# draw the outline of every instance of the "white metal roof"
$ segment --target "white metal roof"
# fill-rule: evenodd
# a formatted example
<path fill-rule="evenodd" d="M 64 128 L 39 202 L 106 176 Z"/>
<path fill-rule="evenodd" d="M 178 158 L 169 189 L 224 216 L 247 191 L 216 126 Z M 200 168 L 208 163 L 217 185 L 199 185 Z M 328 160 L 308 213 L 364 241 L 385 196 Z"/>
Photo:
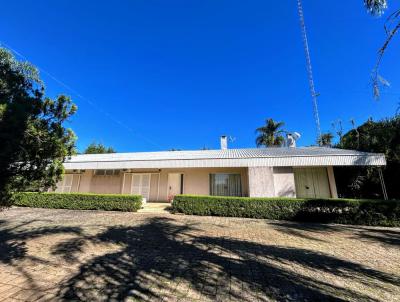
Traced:
<path fill-rule="evenodd" d="M 241 149 L 213 150 L 179 151 L 143 152 L 99 154 L 86 154 L 73 156 L 65 161 L 64 165 L 65 169 L 123 169 L 146 168 L 179 168 L 224 167 L 275 166 L 321 166 L 376 165 L 386 165 L 385 155 L 381 154 L 361 152 L 357 151 L 322 147 L 304 147 L 296 148 L 279 147 L 275 148 Z"/>

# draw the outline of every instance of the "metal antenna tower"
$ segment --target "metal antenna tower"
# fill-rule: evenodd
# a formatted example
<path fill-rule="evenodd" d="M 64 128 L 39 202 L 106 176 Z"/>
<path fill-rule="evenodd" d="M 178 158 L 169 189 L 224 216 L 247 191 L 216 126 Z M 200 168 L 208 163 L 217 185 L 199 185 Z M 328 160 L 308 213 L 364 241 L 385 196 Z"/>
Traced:
<path fill-rule="evenodd" d="M 304 18 L 303 10 L 301 0 L 297 0 L 298 8 L 298 12 L 300 20 L 300 24 L 301 28 L 304 47 L 306 61 L 306 65 L 308 77 L 310 91 L 312 99 L 313 107 L 313 112 L 316 125 L 317 135 L 317 142 L 321 143 L 319 139 L 321 138 L 321 132 L 319 115 L 318 108 L 318 102 L 317 98 L 319 95 L 315 90 L 315 86 L 314 84 L 312 67 L 311 62 L 309 49 L 307 36 Z"/>

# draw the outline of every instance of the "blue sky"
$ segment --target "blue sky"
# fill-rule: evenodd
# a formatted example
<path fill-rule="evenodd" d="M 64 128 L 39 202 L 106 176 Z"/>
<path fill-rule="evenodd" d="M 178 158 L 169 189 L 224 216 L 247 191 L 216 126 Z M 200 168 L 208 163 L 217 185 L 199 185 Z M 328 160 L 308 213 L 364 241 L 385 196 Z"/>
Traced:
<path fill-rule="evenodd" d="M 179 149 L 219 148 L 219 135 L 226 134 L 235 137 L 232 148 L 254 147 L 255 129 L 269 117 L 286 123 L 285 129 L 302 133 L 299 145 L 313 144 L 315 140 L 315 129 L 305 67 L 305 62 L 295 0 L 277 1 L 253 0 L 180 0 L 64 1 L 3 1 L 0 13 L 0 40 L 15 49 L 35 64 L 82 95 L 83 99 L 47 75 L 42 73 L 50 97 L 64 93 L 71 96 L 80 109 L 68 124 L 78 135 L 78 147 L 81 151 L 93 140 L 115 147 L 120 152 L 133 151 Z M 381 73 L 392 85 L 382 93 L 380 101 L 373 100 L 370 85 L 370 72 L 374 64 L 377 50 L 384 40 L 383 19 L 373 18 L 364 11 L 362 0 L 340 1 L 303 1 L 316 87 L 320 94 L 319 103 L 322 131 L 330 131 L 332 121 L 341 119 L 345 128 L 350 128 L 350 118 L 360 123 L 370 117 L 376 119 L 393 115 L 400 101 L 400 61 L 398 55 L 400 48 L 400 36 L 394 40 L 384 58 Z"/>

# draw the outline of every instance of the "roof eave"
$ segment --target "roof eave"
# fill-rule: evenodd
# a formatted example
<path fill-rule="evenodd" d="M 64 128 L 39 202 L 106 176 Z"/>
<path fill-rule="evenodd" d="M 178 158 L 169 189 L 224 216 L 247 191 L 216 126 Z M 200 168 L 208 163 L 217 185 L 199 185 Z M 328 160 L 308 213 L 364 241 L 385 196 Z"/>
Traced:
<path fill-rule="evenodd" d="M 80 162 L 74 161 L 65 162 L 64 166 L 66 170 L 81 169 L 115 169 L 166 168 L 204 168 L 227 167 L 243 167 L 266 166 L 275 166 L 273 167 L 284 166 L 298 167 L 305 166 L 386 166 L 386 160 L 383 154 L 364 154 L 360 155 L 336 155 L 314 156 L 268 157 L 250 158 L 237 158 L 233 159 L 229 158 L 207 159 L 182 159 L 160 160 L 140 160 L 98 161 L 84 161 Z"/>

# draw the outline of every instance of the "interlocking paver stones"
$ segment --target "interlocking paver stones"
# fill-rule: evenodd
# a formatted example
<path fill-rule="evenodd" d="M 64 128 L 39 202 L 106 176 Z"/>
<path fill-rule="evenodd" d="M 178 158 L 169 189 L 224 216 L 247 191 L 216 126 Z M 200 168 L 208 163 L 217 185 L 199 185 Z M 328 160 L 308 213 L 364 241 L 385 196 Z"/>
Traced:
<path fill-rule="evenodd" d="M 108 301 L 252 301 L 350 300 L 400 301 L 400 229 L 293 223 L 248 219 L 175 215 L 164 213 L 130 213 L 13 208 L 0 214 L 0 301 L 56 301 L 63 300 Z"/>

